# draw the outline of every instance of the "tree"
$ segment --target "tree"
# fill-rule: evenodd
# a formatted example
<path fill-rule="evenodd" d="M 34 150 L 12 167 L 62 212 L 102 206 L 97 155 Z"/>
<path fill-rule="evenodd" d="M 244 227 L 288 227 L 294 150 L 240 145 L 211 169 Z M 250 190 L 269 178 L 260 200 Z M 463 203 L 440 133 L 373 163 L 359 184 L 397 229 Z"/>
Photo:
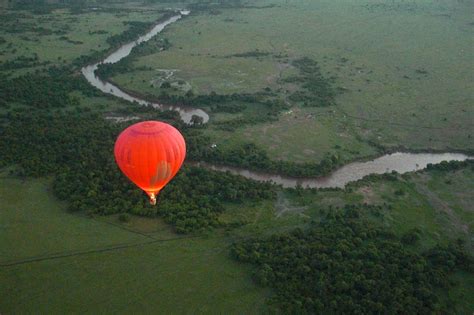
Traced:
<path fill-rule="evenodd" d="M 201 116 L 193 115 L 192 115 L 190 123 L 193 125 L 202 125 L 203 123 L 203 118 Z"/>
<path fill-rule="evenodd" d="M 166 81 L 165 81 L 161 84 L 160 88 L 166 89 L 171 88 L 171 86 L 170 82 Z"/>

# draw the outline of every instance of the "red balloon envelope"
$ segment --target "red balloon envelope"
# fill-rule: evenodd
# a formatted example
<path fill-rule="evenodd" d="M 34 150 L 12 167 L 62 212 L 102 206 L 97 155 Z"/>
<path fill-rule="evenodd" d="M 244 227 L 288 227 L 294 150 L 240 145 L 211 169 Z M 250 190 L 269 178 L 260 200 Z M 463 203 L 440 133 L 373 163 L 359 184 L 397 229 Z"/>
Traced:
<path fill-rule="evenodd" d="M 115 158 L 118 165 L 121 170 L 128 178 L 149 195 L 151 204 L 156 204 L 156 197 L 159 192 L 176 174 L 182 165 L 185 158 L 186 151 L 186 147 L 184 139 L 180 132 L 172 126 L 163 122 L 153 121 L 144 121 L 128 127 L 117 138 L 114 149 Z"/>

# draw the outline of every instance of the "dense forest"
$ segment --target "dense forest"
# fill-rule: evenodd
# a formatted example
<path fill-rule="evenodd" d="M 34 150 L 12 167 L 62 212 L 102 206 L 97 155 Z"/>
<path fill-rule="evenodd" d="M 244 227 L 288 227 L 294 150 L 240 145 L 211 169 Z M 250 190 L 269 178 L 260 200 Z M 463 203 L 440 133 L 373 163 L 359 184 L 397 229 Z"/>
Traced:
<path fill-rule="evenodd" d="M 91 88 L 83 78 L 74 74 L 73 69 L 69 66 L 59 67 L 54 66 L 13 78 L 0 74 L 0 93 L 3 97 L 0 101 L 0 107 L 6 108 L 10 108 L 12 104 L 23 104 L 29 107 L 31 110 L 61 108 L 80 105 L 78 99 L 70 95 L 72 91 L 79 90 L 89 95 L 97 94 L 98 92 Z"/>
<path fill-rule="evenodd" d="M 360 212 L 361 206 L 348 206 L 342 211 L 331 211 L 319 222 L 315 222 L 307 229 L 296 229 L 288 233 L 252 239 L 236 243 L 232 249 L 232 255 L 240 261 L 251 263 L 257 267 L 253 277 L 259 284 L 275 289 L 275 294 L 269 302 L 287 314 L 430 314 L 449 313 L 454 306 L 439 295 L 441 289 L 448 289 L 453 285 L 450 280 L 450 275 L 457 270 L 473 271 L 473 261 L 464 248 L 461 241 L 445 246 L 437 246 L 421 254 L 416 253 L 408 244 L 414 244 L 418 240 L 416 231 L 411 231 L 401 238 L 384 228 L 364 219 Z"/>
<path fill-rule="evenodd" d="M 175 225 L 177 231 L 182 233 L 203 230 L 218 226 L 217 215 L 226 209 L 224 202 L 241 202 L 247 200 L 273 199 L 275 193 L 272 185 L 253 181 L 236 176 L 186 166 L 169 185 L 159 194 L 159 207 L 149 206 L 145 195 L 125 178 L 118 169 L 113 159 L 113 147 L 117 134 L 126 126 L 122 124 L 113 125 L 96 113 L 50 113 L 18 114 L 7 115 L 9 123 L 0 130 L 0 150 L 2 154 L 0 162 L 2 166 L 14 164 L 18 169 L 15 173 L 22 176 L 35 176 L 54 175 L 53 188 L 58 198 L 69 201 L 69 208 L 73 211 L 83 211 L 90 214 L 108 214 L 126 212 L 147 216 L 161 215 L 168 222 Z"/>

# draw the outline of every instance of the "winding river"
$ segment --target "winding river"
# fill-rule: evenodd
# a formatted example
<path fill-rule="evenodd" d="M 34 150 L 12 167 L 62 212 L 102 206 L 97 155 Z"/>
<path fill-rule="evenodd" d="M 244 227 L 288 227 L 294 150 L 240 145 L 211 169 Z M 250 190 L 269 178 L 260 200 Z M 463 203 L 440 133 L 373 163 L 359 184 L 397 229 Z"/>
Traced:
<path fill-rule="evenodd" d="M 423 169 L 430 163 L 435 164 L 444 161 L 461 161 L 472 158 L 464 154 L 456 153 L 398 153 L 388 154 L 367 162 L 356 162 L 350 163 L 336 170 L 328 176 L 319 178 L 295 178 L 225 166 L 214 165 L 201 162 L 192 164 L 219 171 L 226 171 L 259 181 L 271 181 L 286 188 L 299 186 L 310 188 L 344 187 L 347 183 L 361 179 L 365 176 L 372 174 L 381 174 L 394 171 L 404 173 Z M 204 111 L 197 108 L 165 105 L 144 100 L 129 94 L 110 82 L 104 81 L 95 75 L 95 71 L 100 63 L 115 63 L 128 56 L 134 47 L 141 43 L 149 40 L 163 30 L 166 26 L 175 22 L 191 12 L 181 11 L 177 14 L 155 25 L 150 31 L 133 42 L 124 45 L 99 62 L 82 68 L 82 73 L 90 84 L 105 93 L 110 94 L 128 101 L 137 103 L 141 105 L 150 106 L 162 110 L 171 110 L 179 112 L 181 118 L 184 122 L 189 123 L 193 115 L 200 116 L 205 124 L 209 121 L 209 115 Z"/>
<path fill-rule="evenodd" d="M 133 96 L 125 92 L 115 85 L 109 82 L 101 80 L 95 73 L 99 64 L 106 63 L 116 63 L 130 54 L 133 48 L 141 43 L 149 40 L 162 31 L 166 26 L 175 22 L 190 13 L 187 11 L 181 11 L 178 15 L 173 16 L 160 23 L 156 24 L 150 31 L 133 42 L 131 42 L 122 46 L 100 62 L 82 68 L 82 73 L 90 84 L 105 93 L 110 94 L 131 102 L 136 102 L 141 105 L 150 106 L 162 110 L 171 110 L 179 112 L 181 118 L 184 122 L 189 123 L 193 115 L 199 116 L 203 119 L 203 123 L 208 123 L 209 117 L 207 113 L 200 109 L 189 107 L 184 107 L 165 105 L 144 100 Z"/>

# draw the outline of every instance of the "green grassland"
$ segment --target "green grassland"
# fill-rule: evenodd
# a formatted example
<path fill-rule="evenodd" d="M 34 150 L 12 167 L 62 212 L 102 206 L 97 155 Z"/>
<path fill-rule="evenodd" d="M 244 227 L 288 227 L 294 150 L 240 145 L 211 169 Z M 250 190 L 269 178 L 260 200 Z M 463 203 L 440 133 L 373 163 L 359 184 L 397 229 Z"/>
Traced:
<path fill-rule="evenodd" d="M 136 8 L 128 11 L 92 10 L 86 13 L 78 14 L 73 14 L 67 9 L 57 9 L 48 14 L 38 15 L 33 14 L 29 11 L 8 10 L 0 11 L 3 20 L 0 35 L 5 41 L 0 47 L 0 61 L 5 62 L 10 61 L 19 56 L 30 57 L 37 53 L 39 62 L 49 62 L 53 64 L 66 64 L 83 55 L 89 55 L 95 51 L 101 51 L 110 48 L 105 39 L 111 36 L 119 34 L 129 28 L 122 22 L 129 21 L 152 22 L 158 20 L 162 15 L 158 10 L 145 7 L 141 9 Z M 16 74 L 22 73 L 16 70 Z"/>
<path fill-rule="evenodd" d="M 275 158 L 300 161 L 319 161 L 324 153 L 335 151 L 346 160 L 370 156 L 376 150 L 367 143 L 375 143 L 390 148 L 403 147 L 413 150 L 472 150 L 473 118 L 472 61 L 474 57 L 470 47 L 472 31 L 469 3 L 450 3 L 427 0 L 410 2 L 396 1 L 288 1 L 257 1 L 257 6 L 219 10 L 218 14 L 196 14 L 170 26 L 161 36 L 168 39 L 172 45 L 170 49 L 138 57 L 133 63 L 134 71 L 113 77 L 114 82 L 135 91 L 156 96 L 160 95 L 161 72 L 165 69 L 175 70 L 169 80 L 173 82 L 181 80 L 189 84 L 195 93 L 253 93 L 268 87 L 286 102 L 289 94 L 297 87 L 281 80 L 296 73 L 290 61 L 303 57 L 309 57 L 319 62 L 324 75 L 337 77 L 335 85 L 345 90 L 337 96 L 337 105 L 330 108 L 333 112 L 322 120 L 318 117 L 327 113 L 327 108 L 293 108 L 301 116 L 292 121 L 282 114 L 278 122 L 241 127 L 236 133 L 210 128 L 208 132 L 219 145 L 252 140 L 267 149 Z M 307 130 L 311 136 L 301 138 L 301 129 Z M 307 122 L 303 118 L 309 115 L 316 117 Z M 245 55 L 253 52 L 261 52 L 259 56 Z M 219 115 L 213 115 L 211 119 L 220 120 Z M 271 136 L 267 136 L 265 130 L 271 131 Z M 335 142 L 341 147 L 334 150 Z"/>
<path fill-rule="evenodd" d="M 64 206 L 56 202 L 48 190 L 47 180 L 33 182 L 10 179 L 3 179 L 0 187 L 2 206 L 2 222 L 9 222 L 2 226 L 2 262 L 53 254 L 66 251 L 78 251 L 122 244 L 128 242 L 138 242 L 143 239 L 138 235 L 130 235 L 125 231 L 116 229 L 110 226 L 104 226 L 100 223 L 80 216 L 74 216 L 64 211 Z M 96 229 L 95 233 L 90 233 L 91 229 Z"/>
<path fill-rule="evenodd" d="M 353 127 L 347 124 L 342 120 L 337 119 L 331 109 L 317 111 L 305 108 L 295 108 L 290 111 L 287 111 L 281 115 L 278 122 L 252 125 L 244 128 L 239 128 L 234 132 L 225 132 L 211 128 L 205 132 L 222 148 L 237 146 L 242 140 L 255 142 L 259 147 L 264 147 L 272 159 L 278 159 L 301 162 L 322 160 L 327 153 L 337 153 L 343 161 L 353 160 L 362 156 L 371 156 L 377 154 L 377 150 L 359 138 L 354 136 L 355 132 Z"/>
<path fill-rule="evenodd" d="M 66 212 L 65 206 L 55 200 L 49 192 L 47 180 L 22 180 L 2 177 L 0 181 L 1 251 L 0 283 L 1 289 L 0 310 L 4 313 L 46 313 L 55 314 L 75 312 L 112 313 L 128 313 L 132 312 L 149 313 L 159 310 L 164 313 L 252 313 L 260 312 L 268 292 L 253 285 L 246 267 L 231 260 L 227 253 L 228 242 L 217 235 L 195 238 L 179 238 L 166 225 L 155 219 L 133 218 L 130 223 L 120 224 L 116 217 L 93 219 Z"/>

